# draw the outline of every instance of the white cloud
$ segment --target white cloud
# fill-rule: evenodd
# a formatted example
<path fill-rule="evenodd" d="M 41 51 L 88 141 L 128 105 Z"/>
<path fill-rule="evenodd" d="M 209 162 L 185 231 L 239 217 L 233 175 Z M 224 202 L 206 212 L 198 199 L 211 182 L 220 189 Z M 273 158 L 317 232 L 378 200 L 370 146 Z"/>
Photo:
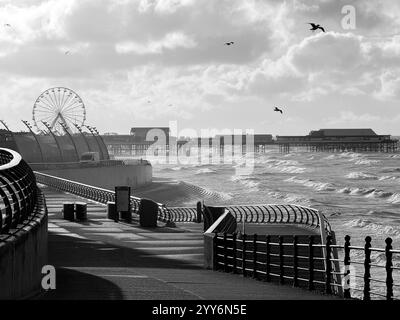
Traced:
<path fill-rule="evenodd" d="M 182 32 L 173 32 L 167 34 L 164 38 L 158 41 L 149 41 L 144 44 L 130 41 L 131 42 L 127 42 L 117 43 L 115 47 L 116 51 L 121 54 L 125 54 L 134 52 L 141 55 L 146 54 L 160 54 L 166 49 L 172 50 L 178 48 L 194 48 L 197 44 L 193 39 L 186 35 Z"/>

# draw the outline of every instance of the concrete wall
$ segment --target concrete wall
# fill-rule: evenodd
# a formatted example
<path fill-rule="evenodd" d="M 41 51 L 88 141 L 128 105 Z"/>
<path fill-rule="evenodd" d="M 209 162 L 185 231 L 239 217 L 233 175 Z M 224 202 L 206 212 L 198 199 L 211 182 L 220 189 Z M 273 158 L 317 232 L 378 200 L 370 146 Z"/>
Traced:
<path fill-rule="evenodd" d="M 129 186 L 132 188 L 137 188 L 152 182 L 152 166 L 148 164 L 136 164 L 134 165 L 127 165 L 104 167 L 65 168 L 65 169 L 37 170 L 43 173 L 78 182 L 89 185 L 111 190 L 113 191 L 116 186 Z"/>
<path fill-rule="evenodd" d="M 15 233 L 15 235 L 0 242 L 0 299 L 22 299 L 38 293 L 41 289 L 41 282 L 42 276 L 41 271 L 43 266 L 47 264 L 47 212 L 43 206 L 41 211 L 36 214 L 35 218 L 31 221 L 22 229 Z"/>

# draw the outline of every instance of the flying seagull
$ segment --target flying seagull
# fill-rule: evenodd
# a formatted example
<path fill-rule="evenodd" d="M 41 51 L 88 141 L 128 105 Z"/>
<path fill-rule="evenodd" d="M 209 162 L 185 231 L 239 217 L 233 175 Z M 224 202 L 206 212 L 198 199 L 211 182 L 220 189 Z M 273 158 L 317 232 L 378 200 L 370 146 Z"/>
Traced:
<path fill-rule="evenodd" d="M 309 23 L 307 24 L 310 24 L 312 28 L 309 30 L 314 31 L 315 31 L 319 29 L 321 29 L 324 33 L 325 31 L 325 29 L 321 26 L 319 24 Z"/>
<path fill-rule="evenodd" d="M 277 112 L 281 112 L 279 113 L 283 114 L 283 111 L 277 107 L 275 107 L 274 111 Z"/>
<path fill-rule="evenodd" d="M 63 54 L 67 55 L 70 54 L 70 51 L 67 51 Z"/>
<path fill-rule="evenodd" d="M 5 26 L 3 27 L 7 27 L 11 28 L 13 27 L 9 24 L 7 23 L 3 25 Z"/>
<path fill-rule="evenodd" d="M 225 45 L 229 46 L 235 43 L 232 41 L 230 42 L 226 42 Z"/>

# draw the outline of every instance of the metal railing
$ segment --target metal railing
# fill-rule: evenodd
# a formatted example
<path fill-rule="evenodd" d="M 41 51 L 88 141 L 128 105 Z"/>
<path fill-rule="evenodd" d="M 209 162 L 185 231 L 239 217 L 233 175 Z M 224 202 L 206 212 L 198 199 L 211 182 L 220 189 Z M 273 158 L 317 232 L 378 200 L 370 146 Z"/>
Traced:
<path fill-rule="evenodd" d="M 38 201 L 38 189 L 37 189 L 35 176 L 30 168 L 17 152 L 8 149 L 0 148 L 0 234 L 7 234 L 10 230 L 15 228 L 29 218 L 33 213 Z"/>
<path fill-rule="evenodd" d="M 346 236 L 344 245 L 337 245 L 331 235 L 327 236 L 325 244 L 321 243 L 322 238 L 315 236 L 268 236 L 252 235 L 220 234 L 214 233 L 213 238 L 214 269 L 243 275 L 266 281 L 276 281 L 282 284 L 289 284 L 295 287 L 301 287 L 321 291 L 327 294 L 336 294 L 348 299 L 353 297 L 369 301 L 373 297 L 390 300 L 400 299 L 400 269 L 398 265 L 393 266 L 394 256 L 400 258 L 400 250 L 392 250 L 392 238 L 386 238 L 386 248 L 371 248 L 371 237 L 365 238 L 365 247 L 350 246 L 350 237 Z M 351 253 L 362 253 L 362 257 L 351 261 L 360 268 L 350 268 Z M 384 254 L 383 264 L 376 263 L 370 258 L 374 254 Z M 344 250 L 344 257 L 338 259 L 337 250 Z M 379 270 L 372 276 L 372 268 Z M 356 279 L 362 279 L 362 283 L 357 283 Z M 397 272 L 396 277 L 392 273 Z"/>
<path fill-rule="evenodd" d="M 328 221 L 324 215 L 315 209 L 294 205 L 236 205 L 234 206 L 220 206 L 217 208 L 226 208 L 236 218 L 237 222 L 256 223 L 287 223 L 302 224 L 314 228 L 322 228 L 321 233 L 326 234 L 330 234 L 332 230 Z M 105 204 L 109 201 L 115 201 L 114 191 L 108 190 L 65 179 L 53 176 L 35 171 L 38 182 L 44 184 L 62 191 L 72 193 L 85 198 Z M 194 207 L 167 207 L 165 204 L 157 203 L 159 212 L 158 219 L 164 222 L 191 222 L 198 221 L 198 208 Z M 131 195 L 131 205 L 133 213 L 138 213 L 141 199 Z"/>
<path fill-rule="evenodd" d="M 115 192 L 110 190 L 105 189 L 88 185 L 82 183 L 69 180 L 53 176 L 35 171 L 37 182 L 51 187 L 61 191 L 67 192 L 78 196 L 104 204 L 107 204 L 107 202 L 115 202 Z M 163 204 L 157 202 L 158 208 L 158 220 L 165 222 L 169 222 L 173 221 L 169 209 Z M 140 198 L 131 195 L 130 199 L 131 203 L 131 207 L 132 213 L 138 214 L 141 198 Z"/>

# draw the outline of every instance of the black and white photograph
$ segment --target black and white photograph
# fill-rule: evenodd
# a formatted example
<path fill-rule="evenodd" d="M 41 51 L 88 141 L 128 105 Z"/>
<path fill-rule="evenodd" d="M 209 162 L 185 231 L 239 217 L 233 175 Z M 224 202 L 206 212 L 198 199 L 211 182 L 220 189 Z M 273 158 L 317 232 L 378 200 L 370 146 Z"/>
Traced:
<path fill-rule="evenodd" d="M 34 300 L 41 308 L 55 301 L 119 301 L 126 300 L 146 318 L 210 318 L 216 316 L 249 317 L 272 301 L 312 301 L 312 305 L 367 303 L 400 300 L 400 1 L 391 0 L 0 0 L 0 300 Z"/>

